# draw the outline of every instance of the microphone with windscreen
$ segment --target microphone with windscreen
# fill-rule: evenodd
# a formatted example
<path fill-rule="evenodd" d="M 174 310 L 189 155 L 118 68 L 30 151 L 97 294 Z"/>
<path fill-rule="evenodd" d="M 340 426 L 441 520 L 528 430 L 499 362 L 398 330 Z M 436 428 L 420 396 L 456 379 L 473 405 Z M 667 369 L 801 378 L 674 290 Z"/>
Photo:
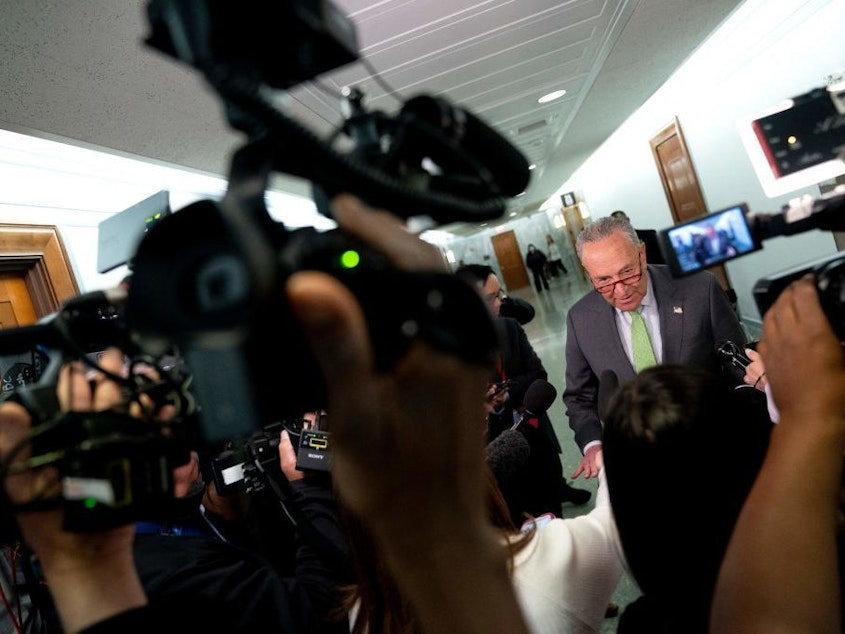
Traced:
<path fill-rule="evenodd" d="M 511 429 L 516 429 L 521 423 L 537 416 L 547 411 L 555 401 L 557 394 L 555 387 L 547 381 L 542 379 L 536 379 L 529 387 L 526 392 L 523 401 L 523 412 L 521 418 L 515 423 Z"/>
<path fill-rule="evenodd" d="M 486 446 L 486 462 L 497 481 L 500 485 L 506 481 L 528 461 L 531 452 L 529 443 L 520 431 L 507 428 Z"/>
<path fill-rule="evenodd" d="M 613 370 L 606 370 L 600 375 L 597 402 L 597 407 L 600 419 L 604 420 L 608 412 L 610 401 L 620 385 L 618 377 Z"/>

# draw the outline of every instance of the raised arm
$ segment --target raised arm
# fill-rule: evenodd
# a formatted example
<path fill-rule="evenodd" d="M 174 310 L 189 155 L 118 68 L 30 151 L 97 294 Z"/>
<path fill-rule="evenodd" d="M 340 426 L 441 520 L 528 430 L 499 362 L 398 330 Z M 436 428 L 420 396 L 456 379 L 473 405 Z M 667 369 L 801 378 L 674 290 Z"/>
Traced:
<path fill-rule="evenodd" d="M 506 553 L 487 517 L 482 440 L 482 402 L 491 369 L 485 365 L 466 363 L 455 356 L 440 353 L 417 341 L 391 374 L 377 374 L 361 308 L 348 290 L 329 275 L 303 271 L 291 277 L 287 289 L 293 307 L 305 330 L 326 378 L 333 439 L 333 480 L 346 505 L 368 526 L 382 548 L 394 577 L 414 604 L 427 633 L 517 632 L 526 631 L 506 567 Z M 353 222 L 362 233 L 379 223 L 359 221 L 373 212 L 350 197 L 343 197 L 335 206 L 340 224 Z M 439 266 L 439 256 L 415 238 L 404 243 L 419 255 L 410 258 L 411 268 Z M 432 432 L 439 425 L 449 423 L 450 442 L 429 451 Z M 366 235 L 367 240 L 391 255 L 398 242 L 380 244 L 378 235 Z M 406 505 L 413 500 L 413 513 Z"/>
<path fill-rule="evenodd" d="M 765 315 L 763 338 L 758 346 L 781 420 L 774 429 L 766 459 L 738 520 L 720 572 L 711 613 L 711 632 L 841 632 L 840 613 L 841 592 L 838 568 L 837 527 L 845 436 L 845 368 L 841 346 L 821 309 L 813 280 L 802 279 L 789 286 Z"/>

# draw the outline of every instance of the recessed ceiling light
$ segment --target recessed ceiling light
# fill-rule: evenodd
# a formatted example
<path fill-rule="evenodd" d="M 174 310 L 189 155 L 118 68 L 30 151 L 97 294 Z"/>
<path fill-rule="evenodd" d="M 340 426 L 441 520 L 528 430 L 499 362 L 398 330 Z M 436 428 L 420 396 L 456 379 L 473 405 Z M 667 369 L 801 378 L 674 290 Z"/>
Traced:
<path fill-rule="evenodd" d="M 530 164 L 528 168 L 529 170 L 533 170 L 536 169 L 536 164 Z"/>
<path fill-rule="evenodd" d="M 558 99 L 566 94 L 566 90 L 560 89 L 562 90 L 557 90 L 549 93 L 543 96 L 538 99 L 538 103 L 547 103 L 554 100 Z"/>

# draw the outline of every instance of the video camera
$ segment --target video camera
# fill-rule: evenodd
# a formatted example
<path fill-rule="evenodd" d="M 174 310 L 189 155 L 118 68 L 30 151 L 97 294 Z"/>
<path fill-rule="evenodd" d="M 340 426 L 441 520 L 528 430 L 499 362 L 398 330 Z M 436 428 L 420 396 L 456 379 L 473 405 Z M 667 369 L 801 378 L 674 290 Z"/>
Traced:
<path fill-rule="evenodd" d="M 742 203 L 660 231 L 658 237 L 664 257 L 674 276 L 681 277 L 762 249 L 764 240 L 774 237 L 791 235 L 814 229 L 837 231 L 845 230 L 845 186 L 841 185 L 818 198 L 804 197 L 789 202 L 779 214 L 749 214 L 747 204 Z M 810 274 L 814 276 L 821 303 L 832 326 L 841 340 L 845 341 L 845 256 L 837 254 L 759 279 L 753 289 L 754 299 L 762 316 L 791 281 Z M 708 250 L 707 242 L 711 240 L 716 246 Z"/>
<path fill-rule="evenodd" d="M 281 431 L 286 430 L 297 453 L 297 470 L 329 472 L 331 467 L 330 434 L 326 426 L 326 415 L 318 412 L 313 421 L 306 419 L 293 419 L 270 425 L 242 442 L 233 443 L 211 461 L 211 472 L 217 491 L 224 495 L 239 491 L 250 493 L 264 491 L 268 485 L 268 477 L 279 481 L 282 477 L 278 452 Z"/>
<path fill-rule="evenodd" d="M 96 530 L 125 523 L 141 516 L 150 519 L 162 518 L 173 505 L 173 469 L 189 460 L 188 429 L 196 428 L 196 405 L 190 390 L 190 377 L 171 350 L 157 359 L 147 356 L 133 343 L 125 321 L 125 291 L 118 288 L 84 294 L 65 302 L 61 309 L 30 326 L 0 330 L 0 350 L 5 355 L 36 351 L 48 360 L 32 382 L 1 394 L 4 402 L 17 402 L 29 411 L 34 423 L 27 438 L 13 450 L 0 466 L 0 477 L 50 464 L 57 465 L 62 485 L 62 497 L 42 497 L 13 506 L 0 486 L 0 545 L 12 542 L 18 533 L 9 515 L 12 510 L 38 510 L 62 506 L 66 530 L 77 531 Z M 56 392 L 59 368 L 69 359 L 76 359 L 98 370 L 98 352 L 109 346 L 121 347 L 126 356 L 127 376 L 108 374 L 122 387 L 126 403 L 124 408 L 95 412 L 61 413 Z M 174 412 L 173 423 L 158 419 L 155 411 L 167 404 Z M 144 419 L 126 414 L 129 404 L 143 405 Z M 28 447 L 31 456 L 21 463 L 12 463 L 12 458 Z M 154 366 L 158 375 L 151 378 L 145 370 Z"/>
<path fill-rule="evenodd" d="M 820 180 L 845 174 L 845 82 L 838 82 L 797 96 L 739 123 L 739 131 L 764 190 L 771 195 L 814 184 Z M 760 250 L 764 241 L 773 237 L 791 235 L 814 229 L 837 231 L 845 230 L 845 185 L 840 185 L 817 198 L 806 196 L 793 199 L 776 214 L 750 213 L 746 203 L 740 203 L 662 230 L 657 234 L 660 248 L 674 276 L 679 278 Z M 761 315 L 765 313 L 783 289 L 794 280 L 809 274 L 814 275 L 821 303 L 832 326 L 841 340 L 845 340 L 845 260 L 839 255 L 802 265 L 758 280 L 752 292 Z"/>
<path fill-rule="evenodd" d="M 170 455 L 158 444 L 174 437 L 212 444 L 245 438 L 275 422 L 325 407 L 325 382 L 285 299 L 284 285 L 291 274 L 305 269 L 329 272 L 356 295 L 367 320 L 378 370 L 389 370 L 416 340 L 473 362 L 493 363 L 497 347 L 496 333 L 487 308 L 474 289 L 447 273 L 398 271 L 384 256 L 338 230 L 290 229 L 271 219 L 263 199 L 271 172 L 283 172 L 311 180 L 318 209 L 329 215 L 329 199 L 344 191 L 405 218 L 425 215 L 440 223 L 498 218 L 505 212 L 507 198 L 522 193 L 530 178 L 527 160 L 509 142 L 469 112 L 433 95 L 418 95 L 406 101 L 396 115 L 365 111 L 361 91 L 345 90 L 346 117 L 336 134 L 324 140 L 280 110 L 272 94 L 359 59 L 354 26 L 327 0 L 240 4 L 197 0 L 150 0 L 148 45 L 197 69 L 221 98 L 230 126 L 245 133 L 247 141 L 232 157 L 227 191 L 220 201 L 202 200 L 165 217 L 145 234 L 133 258 L 131 289 L 121 309 L 120 327 L 97 339 L 95 348 L 124 344 L 153 363 L 175 348 L 190 372 L 189 399 L 196 399 L 197 434 L 178 417 L 150 433 L 149 442 L 136 442 L 139 454 Z M 24 340 L 26 345 L 53 343 L 62 362 L 83 352 L 73 334 L 46 342 L 54 331 L 5 330 L 5 341 Z M 59 437 L 52 449 L 79 451 L 111 434 L 107 424 L 76 447 L 77 437 Z M 60 428 L 67 423 L 55 410 L 35 412 L 34 418 Z M 73 530 L 99 530 L 103 521 L 78 522 Z M 55 462 L 63 475 L 69 466 L 58 454 Z M 28 467 L 40 465 L 37 448 Z M 130 503 L 122 521 L 139 508 Z M 49 379 L 39 384 L 55 389 Z M 265 370 L 269 358 L 275 371 Z M 122 445 L 112 451 L 119 459 Z"/>

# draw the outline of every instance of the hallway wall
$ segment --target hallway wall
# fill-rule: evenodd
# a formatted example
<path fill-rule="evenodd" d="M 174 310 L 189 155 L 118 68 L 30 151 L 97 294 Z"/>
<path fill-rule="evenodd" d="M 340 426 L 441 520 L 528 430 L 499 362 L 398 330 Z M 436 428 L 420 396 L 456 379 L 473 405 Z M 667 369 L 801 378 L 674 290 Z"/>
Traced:
<path fill-rule="evenodd" d="M 711 38 L 697 50 L 676 74 L 599 148 L 537 213 L 502 227 L 529 234 L 535 224 L 551 224 L 560 214 L 560 194 L 572 190 L 593 218 L 608 215 L 615 209 L 624 209 L 637 227 L 661 229 L 674 224 L 648 141 L 677 115 L 710 212 L 746 201 L 752 213 L 778 213 L 790 199 L 801 195 L 820 196 L 820 188 L 815 185 L 772 198 L 767 197 L 754 171 L 736 123 L 790 98 L 826 84 L 828 77 L 845 73 L 845 46 L 841 45 L 845 20 L 845 0 L 746 0 Z M 766 240 L 762 251 L 734 260 L 726 265 L 731 282 L 738 295 L 738 310 L 750 333 L 758 332 L 761 318 L 751 293 L 756 281 L 763 277 L 836 253 L 836 246 L 831 232 L 810 231 L 797 235 Z M 483 255 L 492 230 L 472 237 L 451 241 L 446 246 L 459 254 L 468 247 Z M 575 263 L 571 248 L 566 255 Z"/>
<path fill-rule="evenodd" d="M 766 196 L 738 134 L 737 122 L 790 98 L 826 84 L 826 76 L 845 72 L 845 48 L 842 44 L 845 25 L 845 0 L 748 0 L 731 16 L 721 30 L 692 56 L 686 65 L 605 143 L 559 191 L 573 190 L 590 206 L 594 217 L 607 215 L 617 208 L 625 209 L 636 227 L 662 229 L 673 223 L 648 140 L 677 115 L 710 212 L 746 201 L 753 213 L 777 213 L 791 198 L 806 194 L 819 197 L 820 189 L 815 185 L 773 199 Z M 759 278 L 836 252 L 831 232 L 811 231 L 764 241 L 764 250 L 727 263 L 727 271 L 739 297 L 739 310 L 745 321 L 759 322 L 760 316 L 750 291 Z"/>

